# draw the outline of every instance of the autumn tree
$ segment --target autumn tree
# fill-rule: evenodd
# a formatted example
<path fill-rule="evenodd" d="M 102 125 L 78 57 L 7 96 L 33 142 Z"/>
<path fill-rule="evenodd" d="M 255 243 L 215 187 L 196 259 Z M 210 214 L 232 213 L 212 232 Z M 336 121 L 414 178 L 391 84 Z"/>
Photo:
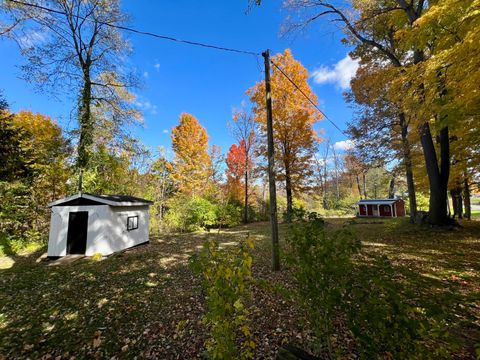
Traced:
<path fill-rule="evenodd" d="M 172 141 L 172 147 L 175 154 L 174 163 L 174 168 L 172 174 L 173 179 L 180 192 L 187 195 L 197 195 L 202 193 L 207 185 L 211 172 L 211 159 L 209 154 L 208 137 L 206 130 L 200 125 L 198 121 L 193 115 L 186 113 L 182 113 L 179 120 L 180 124 L 173 128 L 171 137 Z"/>
<path fill-rule="evenodd" d="M 20 111 L 13 116 L 13 126 L 20 130 L 25 135 L 19 144 L 25 153 L 29 154 L 27 162 L 33 177 L 33 181 L 31 189 L 33 197 L 41 204 L 46 204 L 66 194 L 66 182 L 70 174 L 66 162 L 69 149 L 68 143 L 64 137 L 61 127 L 53 120 L 47 116 L 29 111 Z"/>
<path fill-rule="evenodd" d="M 327 16 L 334 21 L 343 25 L 343 30 L 346 35 L 345 42 L 355 46 L 352 56 L 361 59 L 360 67 L 352 83 L 352 94 L 348 99 L 354 99 L 359 105 L 361 110 L 356 123 L 351 124 L 349 131 L 362 151 L 359 155 L 384 154 L 391 160 L 392 150 L 390 146 L 396 142 L 395 137 L 399 140 L 397 149 L 393 149 L 393 155 L 398 154 L 402 160 L 406 173 L 410 203 L 410 214 L 413 220 L 416 210 L 415 187 L 414 183 L 410 150 L 411 146 L 408 136 L 410 129 L 410 122 L 408 117 L 399 105 L 386 99 L 388 72 L 392 67 L 402 67 L 406 62 L 411 61 L 410 52 L 402 48 L 395 37 L 395 32 L 405 24 L 405 18 L 394 12 L 402 9 L 390 1 L 361 2 L 356 1 L 351 4 L 354 9 L 342 8 L 335 3 L 327 1 L 293 0 L 285 3 L 292 11 L 292 15 L 284 28 L 288 31 L 292 31 L 303 28 L 315 21 Z M 383 151 L 369 151 L 369 145 L 378 143 Z"/>
<path fill-rule="evenodd" d="M 234 111 L 233 116 L 233 122 L 228 124 L 232 132 L 239 144 L 238 151 L 243 152 L 243 156 L 241 164 L 241 169 L 243 173 L 244 203 L 243 222 L 248 224 L 249 218 L 248 210 L 249 206 L 249 189 L 252 178 L 254 175 L 253 169 L 255 161 L 256 152 L 258 147 L 257 128 L 254 117 L 242 108 Z"/>
<path fill-rule="evenodd" d="M 478 159 L 479 131 L 478 115 L 480 110 L 480 101 L 476 94 L 480 78 L 478 70 L 480 63 L 478 46 L 474 45 L 480 41 L 480 15 L 478 11 L 478 2 L 472 0 L 431 2 L 422 14 L 416 18 L 410 16 L 408 20 L 413 20 L 409 29 L 398 34 L 405 47 L 423 49 L 422 58 L 401 72 L 397 71 L 397 77 L 393 83 L 392 96 L 408 109 L 412 109 L 420 130 L 420 136 L 429 181 L 430 199 L 430 217 L 440 219 L 445 217 L 447 195 L 446 190 L 450 187 L 457 216 L 462 216 L 462 187 L 469 198 L 469 179 Z M 402 89 L 401 98 L 396 92 Z M 432 135 L 437 141 L 431 141 Z M 410 85 L 405 87 L 402 83 Z"/>
<path fill-rule="evenodd" d="M 439 50 L 463 48 L 473 54 L 475 50 L 470 45 L 477 35 L 475 31 L 479 15 L 472 11 L 475 5 L 473 0 L 453 1 L 449 4 L 418 0 L 409 2 L 402 0 L 380 0 L 372 2 L 352 2 L 353 9 L 343 9 L 330 1 L 310 1 L 294 0 L 287 3 L 295 8 L 295 15 L 303 12 L 304 18 L 292 27 L 304 26 L 324 16 L 328 16 L 344 25 L 344 30 L 350 43 L 355 46 L 354 55 L 359 56 L 364 64 L 375 65 L 383 74 L 379 78 L 383 84 L 388 85 L 386 89 L 389 99 L 397 107 L 403 135 L 409 128 L 404 126 L 410 121 L 410 127 L 418 132 L 426 167 L 430 190 L 429 222 L 439 225 L 449 223 L 446 210 L 447 188 L 451 160 L 449 127 L 454 117 L 445 113 L 448 107 L 447 94 L 453 94 L 447 90 L 445 71 L 454 62 L 446 61 L 434 53 Z M 458 74 L 466 70 L 475 68 L 475 56 L 457 57 Z M 466 44 L 463 46 L 452 46 L 452 44 Z M 475 86 L 473 81 L 468 87 Z"/>
<path fill-rule="evenodd" d="M 230 147 L 226 157 L 226 161 L 227 167 L 226 171 L 227 179 L 227 185 L 229 192 L 231 198 L 239 202 L 243 201 L 244 189 L 244 181 L 246 162 L 246 154 L 245 145 L 243 141 L 239 144 L 234 144 Z"/>
<path fill-rule="evenodd" d="M 60 196 L 64 196 L 66 192 L 66 181 L 69 175 L 66 159 L 69 152 L 68 144 L 63 135 L 61 128 L 52 119 L 45 115 L 24 111 L 12 115 L 4 110 L 0 115 L 0 159 L 7 159 L 2 164 L 0 174 L 0 238 L 6 238 L 7 248 L 10 240 L 25 243 L 41 236 L 48 226 L 50 213 L 45 205 Z"/>
<path fill-rule="evenodd" d="M 126 89 L 135 83 L 134 78 L 123 66 L 121 59 L 125 57 L 130 49 L 129 45 L 122 37 L 116 26 L 124 25 L 127 19 L 121 8 L 118 0 L 50 0 L 40 3 L 43 7 L 53 10 L 48 11 L 32 6 L 18 4 L 7 9 L 14 19 L 29 19 L 16 26 L 15 31 L 21 32 L 17 37 L 29 33 L 45 33 L 44 39 L 39 42 L 19 42 L 22 47 L 22 52 L 29 62 L 22 67 L 27 81 L 34 83 L 44 90 L 55 92 L 63 91 L 74 94 L 77 102 L 76 110 L 78 122 L 77 166 L 83 169 L 88 166 L 91 155 L 94 132 L 98 125 L 94 113 L 101 111 L 120 127 L 124 122 L 134 120 L 139 117 L 132 109 L 133 97 Z"/>
<path fill-rule="evenodd" d="M 291 52 L 288 48 L 283 54 L 278 54 L 272 57 L 272 63 L 276 65 L 272 67 L 271 83 L 272 89 L 274 146 L 278 164 L 278 179 L 284 181 L 287 199 L 287 219 L 291 219 L 293 204 L 293 192 L 303 190 L 308 187 L 309 178 L 312 174 L 312 161 L 319 139 L 313 127 L 315 123 L 321 119 L 321 115 L 313 108 L 311 104 L 293 84 L 278 70 L 276 66 L 280 67 L 299 88 L 316 104 L 317 98 L 308 84 L 308 72 L 302 64 L 293 58 Z M 254 106 L 255 121 L 259 124 L 262 135 L 266 137 L 265 94 L 265 82 L 259 82 L 247 91 Z M 265 145 L 260 145 L 260 150 L 266 154 Z"/>

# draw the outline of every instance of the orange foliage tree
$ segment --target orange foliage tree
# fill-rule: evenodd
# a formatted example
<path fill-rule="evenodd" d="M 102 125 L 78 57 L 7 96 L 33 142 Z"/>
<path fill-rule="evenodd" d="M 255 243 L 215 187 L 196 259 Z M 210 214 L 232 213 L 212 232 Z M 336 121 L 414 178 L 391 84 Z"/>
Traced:
<path fill-rule="evenodd" d="M 172 179 L 176 184 L 180 192 L 189 195 L 197 195 L 202 193 L 208 183 L 211 171 L 211 159 L 209 154 L 208 137 L 206 130 L 200 125 L 198 121 L 193 115 L 183 112 L 180 116 L 179 125 L 173 128 L 171 137 L 172 141 L 172 147 L 175 153 L 174 164 L 172 174 Z"/>
<path fill-rule="evenodd" d="M 312 126 L 321 119 L 321 114 L 317 112 L 302 94 L 274 65 L 271 76 L 274 140 L 276 163 L 278 167 L 278 180 L 284 181 L 287 198 L 287 219 L 290 219 L 293 205 L 293 192 L 304 190 L 308 187 L 308 180 L 312 173 L 312 161 L 314 153 L 320 139 Z M 283 54 L 278 54 L 272 57 L 272 62 L 281 68 L 298 87 L 316 104 L 318 99 L 308 84 L 308 71 L 300 62 L 294 59 L 290 50 L 286 49 Z M 255 116 L 255 120 L 260 126 L 262 135 L 266 137 L 265 82 L 259 82 L 247 91 L 254 105 L 253 109 Z M 259 145 L 262 153 L 266 154 L 266 146 Z M 261 143 L 266 144 L 266 140 Z"/>
<path fill-rule="evenodd" d="M 244 188 L 243 190 L 245 174 L 251 168 L 251 164 L 247 164 L 247 154 L 246 150 L 245 141 L 241 140 L 239 145 L 233 144 L 230 148 L 226 158 L 227 169 L 226 173 L 227 177 L 227 184 L 229 191 L 231 197 L 239 202 L 241 202 L 244 195 Z"/>

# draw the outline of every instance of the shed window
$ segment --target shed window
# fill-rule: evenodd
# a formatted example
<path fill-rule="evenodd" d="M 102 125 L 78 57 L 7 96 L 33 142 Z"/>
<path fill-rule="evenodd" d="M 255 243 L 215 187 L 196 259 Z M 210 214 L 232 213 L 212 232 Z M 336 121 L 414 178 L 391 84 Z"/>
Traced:
<path fill-rule="evenodd" d="M 127 230 L 129 231 L 133 230 L 138 229 L 138 216 L 130 216 L 128 217 L 127 218 Z"/>

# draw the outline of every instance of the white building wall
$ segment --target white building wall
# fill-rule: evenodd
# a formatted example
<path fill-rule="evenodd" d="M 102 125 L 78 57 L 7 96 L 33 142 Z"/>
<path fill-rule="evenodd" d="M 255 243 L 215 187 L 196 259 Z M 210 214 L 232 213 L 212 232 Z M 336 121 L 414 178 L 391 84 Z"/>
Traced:
<path fill-rule="evenodd" d="M 103 244 L 108 244 L 108 250 L 106 245 L 104 246 L 103 251 L 98 251 L 105 255 L 107 250 L 111 253 L 135 246 L 149 241 L 149 210 L 148 206 L 134 207 L 110 207 L 110 222 L 108 225 L 108 242 L 100 242 Z M 138 216 L 138 228 L 133 230 L 127 230 L 127 218 L 132 216 Z"/>
<path fill-rule="evenodd" d="M 95 249 L 95 245 L 101 237 L 104 231 L 105 221 L 102 219 L 108 219 L 110 211 L 108 205 L 97 205 L 95 206 L 90 205 L 86 206 L 55 206 L 51 208 L 52 212 L 48 248 L 48 256 L 54 257 L 66 255 L 66 250 L 68 229 L 69 213 L 71 212 L 88 211 L 88 226 L 86 250 L 87 255 L 96 253 L 91 251 Z"/>
<path fill-rule="evenodd" d="M 144 206 L 114 207 L 106 205 L 89 205 L 87 206 L 55 206 L 51 208 L 52 212 L 48 248 L 48 256 L 52 257 L 65 256 L 66 254 L 69 214 L 71 212 L 88 211 L 88 226 L 86 250 L 85 255 L 91 256 L 98 252 L 105 256 L 121 250 L 144 243 L 149 241 L 149 210 L 148 206 Z M 138 216 L 138 229 L 127 231 L 127 216 Z"/>

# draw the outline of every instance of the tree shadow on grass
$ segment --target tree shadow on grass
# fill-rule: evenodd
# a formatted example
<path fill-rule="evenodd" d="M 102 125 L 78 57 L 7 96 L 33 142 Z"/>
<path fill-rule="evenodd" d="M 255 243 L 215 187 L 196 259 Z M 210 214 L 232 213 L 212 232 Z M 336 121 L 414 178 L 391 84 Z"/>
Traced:
<path fill-rule="evenodd" d="M 38 253 L 25 257 L 18 257 L 11 268 L 1 272 L 2 291 L 0 295 L 0 354 L 7 358 L 38 358 L 46 354 L 66 357 L 74 354 L 77 358 L 108 357 L 120 354 L 124 359 L 139 354 L 146 357 L 174 358 L 181 352 L 185 357 L 192 357 L 204 343 L 201 335 L 189 340 L 190 347 L 182 346 L 185 329 L 178 331 L 176 326 L 181 320 L 199 319 L 203 310 L 203 304 L 198 277 L 192 273 L 188 266 L 188 252 L 193 242 L 183 243 L 175 250 L 164 250 L 160 241 L 153 240 L 150 245 L 115 254 L 101 261 L 96 262 L 89 259 L 79 260 L 69 265 L 50 267 L 43 263 L 37 263 Z M 198 321 L 189 320 L 187 328 L 198 334 L 204 334 Z M 161 261 L 169 257 L 173 260 L 167 263 Z"/>
<path fill-rule="evenodd" d="M 45 355 L 83 358 L 102 357 L 130 358 L 136 356 L 151 358 L 194 358 L 202 351 L 207 331 L 201 321 L 204 310 L 204 297 L 199 276 L 192 271 L 189 265 L 189 257 L 199 250 L 206 239 L 213 236 L 226 246 L 234 244 L 249 233 L 254 236 L 260 249 L 266 232 L 262 225 L 190 234 L 168 234 L 152 237 L 150 244 L 114 254 L 99 262 L 86 258 L 65 265 L 47 267 L 48 261 L 36 262 L 43 251 L 24 256 L 15 256 L 13 266 L 7 269 L 0 270 L 2 290 L 0 294 L 0 357 L 11 358 L 39 358 Z"/>
<path fill-rule="evenodd" d="M 404 222 L 388 222 L 375 228 L 359 225 L 354 228 L 363 241 L 365 254 L 387 256 L 395 271 L 394 281 L 400 285 L 403 302 L 424 309 L 429 317 L 445 323 L 453 342 L 458 342 L 459 346 L 454 352 L 456 358 L 475 358 L 475 347 L 480 341 L 480 308 L 479 304 L 480 272 L 480 222 L 464 222 L 462 227 L 452 230 L 437 229 L 408 224 Z"/>

